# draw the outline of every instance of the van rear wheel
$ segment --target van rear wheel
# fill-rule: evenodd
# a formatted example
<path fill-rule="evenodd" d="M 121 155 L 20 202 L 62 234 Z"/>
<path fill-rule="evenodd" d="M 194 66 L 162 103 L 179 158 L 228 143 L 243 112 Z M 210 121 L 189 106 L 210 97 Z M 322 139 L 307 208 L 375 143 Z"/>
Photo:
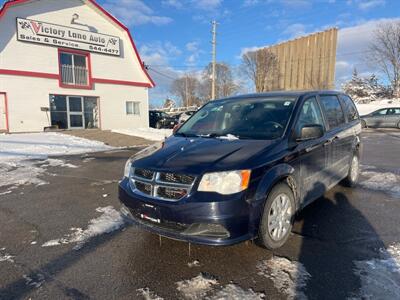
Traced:
<path fill-rule="evenodd" d="M 359 158 L 357 154 L 354 154 L 354 155 L 351 161 L 347 177 L 345 178 L 343 182 L 345 186 L 351 187 L 355 186 L 358 180 L 359 176 L 360 169 L 359 162 Z"/>
<path fill-rule="evenodd" d="M 264 210 L 259 230 L 259 239 L 262 245 L 269 249 L 276 249 L 284 245 L 290 234 L 292 227 L 295 210 L 295 205 L 293 193 L 289 186 L 284 183 L 279 183 L 272 189 L 267 198 L 264 208 Z"/>

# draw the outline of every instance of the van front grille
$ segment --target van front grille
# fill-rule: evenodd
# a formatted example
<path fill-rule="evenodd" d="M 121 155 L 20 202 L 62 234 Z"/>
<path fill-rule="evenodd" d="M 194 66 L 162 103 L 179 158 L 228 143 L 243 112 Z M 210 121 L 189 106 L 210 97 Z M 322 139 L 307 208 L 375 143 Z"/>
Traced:
<path fill-rule="evenodd" d="M 160 181 L 171 183 L 188 184 L 192 184 L 195 178 L 195 177 L 187 175 L 178 174 L 170 173 L 160 173 L 159 178 Z"/>
<path fill-rule="evenodd" d="M 151 195 L 152 191 L 152 185 L 148 183 L 145 183 L 137 181 L 135 183 L 136 189 L 145 194 L 150 195 Z"/>
<path fill-rule="evenodd" d="M 158 199 L 172 201 L 177 201 L 188 195 L 195 181 L 196 177 L 190 175 L 167 172 L 158 172 L 140 168 L 134 168 L 131 173 L 130 184 L 133 191 L 139 193 Z"/>
<path fill-rule="evenodd" d="M 136 176 L 151 180 L 152 178 L 153 180 L 154 173 L 155 172 L 151 171 L 145 169 L 135 168 L 134 173 Z"/>

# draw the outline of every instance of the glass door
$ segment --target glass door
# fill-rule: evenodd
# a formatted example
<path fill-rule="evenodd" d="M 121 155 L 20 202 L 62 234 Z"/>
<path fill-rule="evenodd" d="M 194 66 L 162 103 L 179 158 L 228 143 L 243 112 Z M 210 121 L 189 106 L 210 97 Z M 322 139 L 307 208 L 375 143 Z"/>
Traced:
<path fill-rule="evenodd" d="M 68 128 L 71 129 L 84 129 L 84 123 L 83 102 L 83 97 L 71 96 L 67 96 L 67 101 L 68 123 Z"/>

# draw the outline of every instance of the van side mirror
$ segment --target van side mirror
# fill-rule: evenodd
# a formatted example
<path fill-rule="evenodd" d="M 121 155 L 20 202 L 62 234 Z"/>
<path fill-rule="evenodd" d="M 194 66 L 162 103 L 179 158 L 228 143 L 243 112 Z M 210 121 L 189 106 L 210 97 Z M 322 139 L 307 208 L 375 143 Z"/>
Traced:
<path fill-rule="evenodd" d="M 309 124 L 311 125 L 306 125 L 302 127 L 300 131 L 299 136 L 296 137 L 296 141 L 298 142 L 310 140 L 315 139 L 317 139 L 323 136 L 324 134 L 324 127 L 318 124 Z"/>

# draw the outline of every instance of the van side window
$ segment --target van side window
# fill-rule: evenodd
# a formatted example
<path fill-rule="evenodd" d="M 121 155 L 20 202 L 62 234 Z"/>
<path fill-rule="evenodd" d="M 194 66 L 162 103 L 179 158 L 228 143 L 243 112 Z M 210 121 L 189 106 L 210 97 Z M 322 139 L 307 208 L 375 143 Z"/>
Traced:
<path fill-rule="evenodd" d="M 296 132 L 300 132 L 301 128 L 305 126 L 306 125 L 320 125 L 324 128 L 324 123 L 323 119 L 322 114 L 318 105 L 317 101 L 315 97 L 311 97 L 305 101 L 300 112 L 298 122 L 297 120 L 296 128 Z"/>
<path fill-rule="evenodd" d="M 343 111 L 338 98 L 334 95 L 321 95 L 320 97 L 322 106 L 329 126 L 329 130 L 339 126 L 345 122 L 345 119 Z"/>
<path fill-rule="evenodd" d="M 351 98 L 346 95 L 341 95 L 341 99 L 342 99 L 345 105 L 345 109 L 348 122 L 359 119 L 358 111 L 357 110 Z"/>

